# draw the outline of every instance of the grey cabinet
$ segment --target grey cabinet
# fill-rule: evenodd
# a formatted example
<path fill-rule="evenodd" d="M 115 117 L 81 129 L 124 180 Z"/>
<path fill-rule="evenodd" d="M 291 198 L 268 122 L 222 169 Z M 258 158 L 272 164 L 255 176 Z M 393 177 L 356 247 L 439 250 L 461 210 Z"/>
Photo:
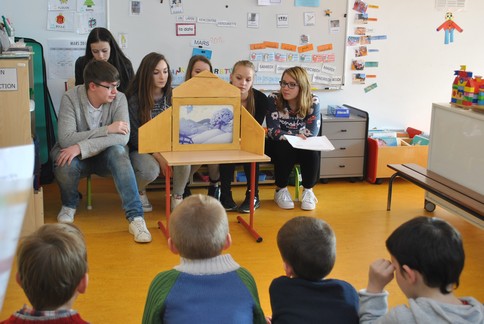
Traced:
<path fill-rule="evenodd" d="M 329 178 L 342 178 L 347 177 L 353 179 L 363 180 L 366 168 L 365 163 L 369 117 L 367 112 L 347 105 L 343 106 L 350 108 L 350 117 L 346 118 L 335 117 L 328 114 L 326 110 L 322 110 L 322 122 L 321 133 L 329 139 L 335 148 L 335 151 L 321 151 L 320 177 L 324 183 Z"/>

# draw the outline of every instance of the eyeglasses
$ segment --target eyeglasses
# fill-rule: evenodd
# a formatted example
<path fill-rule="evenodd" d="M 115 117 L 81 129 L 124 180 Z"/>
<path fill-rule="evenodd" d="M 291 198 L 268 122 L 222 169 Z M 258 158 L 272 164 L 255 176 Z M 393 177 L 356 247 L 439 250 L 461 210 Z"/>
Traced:
<path fill-rule="evenodd" d="M 290 89 L 294 89 L 296 87 L 300 85 L 296 84 L 298 83 L 292 82 L 279 81 L 279 83 L 282 89 L 283 88 L 287 86 Z"/>
<path fill-rule="evenodd" d="M 92 82 L 98 86 L 102 87 L 109 90 L 111 92 L 115 89 L 117 89 L 120 85 L 120 83 L 118 82 L 114 85 L 110 85 L 108 86 L 104 85 L 94 82 Z"/>

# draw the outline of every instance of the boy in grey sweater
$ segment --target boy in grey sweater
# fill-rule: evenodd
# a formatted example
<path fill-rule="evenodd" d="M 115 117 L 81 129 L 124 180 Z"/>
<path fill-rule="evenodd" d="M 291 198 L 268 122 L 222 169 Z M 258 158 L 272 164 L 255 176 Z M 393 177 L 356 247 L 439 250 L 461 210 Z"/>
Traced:
<path fill-rule="evenodd" d="M 61 192 L 62 207 L 57 217 L 58 222 L 72 224 L 79 200 L 78 186 L 80 178 L 85 177 L 93 173 L 103 176 L 112 176 L 121 199 L 126 218 L 129 223 L 129 232 L 134 235 L 134 240 L 140 243 L 151 242 L 151 236 L 145 224 L 144 215 L 137 187 L 135 175 L 130 160 L 126 144 L 129 139 L 129 117 L 126 96 L 117 91 L 119 84 L 119 74 L 115 67 L 105 61 L 99 61 L 93 60 L 87 64 L 84 70 L 84 85 L 79 85 L 65 93 L 62 97 L 58 120 L 58 141 L 51 151 L 51 155 L 55 163 L 54 173 Z"/>
<path fill-rule="evenodd" d="M 459 278 L 463 268 L 465 257 L 461 237 L 455 228 L 441 219 L 421 216 L 413 219 L 403 224 L 394 231 L 386 241 L 386 246 L 391 256 L 391 260 L 378 259 L 370 265 L 368 285 L 366 289 L 360 291 L 360 323 L 447 323 L 451 324 L 484 323 L 484 306 L 474 298 L 470 297 L 457 298 L 454 294 L 454 290 L 459 286 Z M 404 305 L 398 306 L 388 311 L 387 299 L 388 294 L 383 288 L 395 277 L 400 288 L 408 299 L 408 306 Z"/>

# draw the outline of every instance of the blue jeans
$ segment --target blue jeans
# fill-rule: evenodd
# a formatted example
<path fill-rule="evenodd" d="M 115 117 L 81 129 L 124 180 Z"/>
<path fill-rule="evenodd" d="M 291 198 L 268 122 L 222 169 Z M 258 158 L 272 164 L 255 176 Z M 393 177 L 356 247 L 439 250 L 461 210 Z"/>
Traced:
<path fill-rule="evenodd" d="M 139 196 L 135 175 L 131 164 L 126 146 L 118 145 L 113 145 L 95 156 L 82 160 L 77 157 L 73 159 L 70 165 L 56 166 L 54 170 L 57 182 L 60 188 L 62 205 L 68 207 L 75 209 L 78 205 L 79 199 L 78 187 L 80 179 L 86 177 L 91 174 L 96 174 L 103 177 L 112 176 L 117 190 L 120 196 L 127 220 L 132 221 L 134 217 L 144 216 L 141 202 Z"/>

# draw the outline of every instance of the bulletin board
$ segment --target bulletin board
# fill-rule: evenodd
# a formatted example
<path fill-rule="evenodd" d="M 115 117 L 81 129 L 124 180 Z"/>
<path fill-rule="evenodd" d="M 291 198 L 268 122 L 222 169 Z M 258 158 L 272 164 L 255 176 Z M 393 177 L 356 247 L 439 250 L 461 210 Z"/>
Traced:
<path fill-rule="evenodd" d="M 308 0 L 266 0 L 267 5 L 259 5 L 259 0 L 206 0 L 202 1 L 182 0 L 146 1 L 130 1 L 130 9 L 111 1 L 109 11 L 110 30 L 120 39 L 124 39 L 127 44 L 121 44 L 127 56 L 131 58 L 135 67 L 148 52 L 156 51 L 165 55 L 173 72 L 173 86 L 183 82 L 185 70 L 190 57 L 194 54 L 200 53 L 210 57 L 216 75 L 228 81 L 231 68 L 236 61 L 246 59 L 253 61 L 257 71 L 254 85 L 261 90 L 278 89 L 278 83 L 284 69 L 297 65 L 303 66 L 309 73 L 314 89 L 340 89 L 344 82 L 344 77 L 347 19 L 347 1 Z M 307 6 L 295 5 L 301 2 Z"/>

